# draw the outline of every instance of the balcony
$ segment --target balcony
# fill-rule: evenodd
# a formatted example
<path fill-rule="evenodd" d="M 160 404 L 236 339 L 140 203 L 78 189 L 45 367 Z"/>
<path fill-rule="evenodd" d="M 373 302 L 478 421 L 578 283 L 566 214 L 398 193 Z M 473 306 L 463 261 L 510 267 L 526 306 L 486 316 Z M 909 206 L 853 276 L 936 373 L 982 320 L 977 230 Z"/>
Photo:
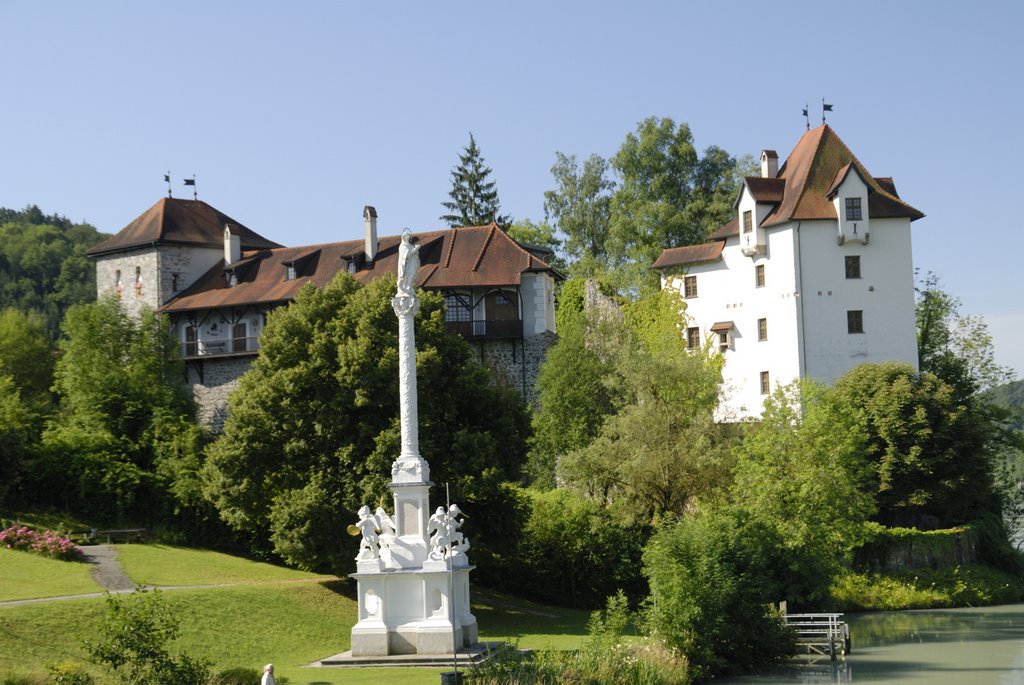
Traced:
<path fill-rule="evenodd" d="M 523 331 L 522 320 L 514 319 L 498 320 L 489 320 L 447 321 L 446 325 L 449 332 L 457 333 L 465 339 L 474 340 L 522 339 Z"/>
<path fill-rule="evenodd" d="M 218 356 L 240 356 L 257 354 L 259 348 L 258 337 L 245 337 L 226 340 L 198 341 L 181 343 L 180 349 L 181 357 L 186 360 Z"/>

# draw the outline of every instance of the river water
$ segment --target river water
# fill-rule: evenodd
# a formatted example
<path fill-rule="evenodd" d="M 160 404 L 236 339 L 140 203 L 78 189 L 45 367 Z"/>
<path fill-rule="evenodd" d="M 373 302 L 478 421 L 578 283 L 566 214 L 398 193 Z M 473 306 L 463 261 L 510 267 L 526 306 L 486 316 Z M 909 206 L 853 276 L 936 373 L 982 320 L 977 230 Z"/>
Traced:
<path fill-rule="evenodd" d="M 852 641 L 851 653 L 833 664 L 828 657 L 801 658 L 792 663 L 761 675 L 715 681 L 732 685 L 752 685 L 763 683 L 882 683 L 889 685 L 1024 685 L 1024 604 L 972 609 L 909 611 L 848 615 Z"/>

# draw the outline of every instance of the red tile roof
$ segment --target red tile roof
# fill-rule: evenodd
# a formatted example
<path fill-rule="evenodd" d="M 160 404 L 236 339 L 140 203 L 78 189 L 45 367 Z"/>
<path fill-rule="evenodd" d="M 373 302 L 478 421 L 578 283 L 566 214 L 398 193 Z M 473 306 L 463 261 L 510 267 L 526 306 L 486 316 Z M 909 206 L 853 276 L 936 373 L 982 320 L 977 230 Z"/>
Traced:
<path fill-rule="evenodd" d="M 232 233 L 239 234 L 242 249 L 278 248 L 280 245 L 261 236 L 203 201 L 168 198 L 163 198 L 112 237 L 88 250 L 87 255 L 97 256 L 128 249 L 156 244 L 174 244 L 215 247 L 222 247 L 224 243 L 223 232 L 226 224 L 232 225 Z"/>
<path fill-rule="evenodd" d="M 364 243 L 362 239 L 321 245 L 261 250 L 244 254 L 242 268 L 236 268 L 237 285 L 228 287 L 223 264 L 214 267 L 189 288 L 160 309 L 167 312 L 289 302 L 308 281 L 323 287 L 341 270 L 348 270 L 350 262 L 356 265 L 354 277 L 363 283 L 397 270 L 399 235 L 379 238 L 377 258 L 370 264 L 364 263 Z M 561 279 L 554 269 L 519 245 L 495 224 L 487 226 L 467 227 L 413 234 L 413 240 L 421 246 L 419 254 L 421 265 L 416 277 L 416 285 L 426 289 L 447 289 L 520 285 L 522 273 L 546 271 Z M 297 277 L 293 280 L 285 280 L 286 264 L 295 264 Z"/>
<path fill-rule="evenodd" d="M 872 177 L 842 141 L 828 125 L 823 125 L 804 133 L 780 171 L 778 178 L 786 180 L 783 201 L 762 221 L 762 226 L 768 227 L 792 220 L 836 219 L 835 208 L 827 196 L 841 169 L 847 165 L 853 165 L 870 188 L 868 202 L 869 218 L 908 218 L 915 220 L 925 216 L 920 211 L 904 202 Z"/>
<path fill-rule="evenodd" d="M 784 179 L 779 178 L 747 177 L 744 180 L 744 184 L 754 198 L 757 203 L 777 203 L 782 201 L 785 187 L 785 183 Z"/>
<path fill-rule="evenodd" d="M 924 217 L 923 213 L 901 200 L 891 177 L 872 177 L 832 129 L 826 124 L 804 133 L 775 178 L 747 177 L 743 182 L 757 201 L 776 205 L 759 225 L 769 228 L 792 220 L 837 219 L 835 208 L 829 196 L 852 169 L 868 186 L 868 217 L 873 218 L 908 218 L 912 221 Z M 657 268 L 707 260 L 694 257 L 705 254 L 702 250 L 721 250 L 722 242 L 709 242 L 704 244 L 664 250 L 653 266 Z M 734 215 L 729 221 L 709 236 L 709 241 L 722 241 L 739 235 L 738 217 Z"/>
<path fill-rule="evenodd" d="M 720 259 L 725 243 L 724 239 L 713 242 L 668 249 L 664 250 L 652 266 L 657 269 L 709 261 Z"/>

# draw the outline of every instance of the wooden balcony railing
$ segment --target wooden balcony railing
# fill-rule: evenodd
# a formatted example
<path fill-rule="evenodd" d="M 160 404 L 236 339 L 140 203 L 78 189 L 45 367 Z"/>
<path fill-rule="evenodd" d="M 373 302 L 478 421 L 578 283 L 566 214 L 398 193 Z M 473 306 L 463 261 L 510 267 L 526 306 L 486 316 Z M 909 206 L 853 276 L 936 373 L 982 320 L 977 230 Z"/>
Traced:
<path fill-rule="evenodd" d="M 517 319 L 512 320 L 482 320 L 460 321 L 446 321 L 448 331 L 456 333 L 469 340 L 493 339 L 521 339 L 523 334 L 522 320 Z"/>

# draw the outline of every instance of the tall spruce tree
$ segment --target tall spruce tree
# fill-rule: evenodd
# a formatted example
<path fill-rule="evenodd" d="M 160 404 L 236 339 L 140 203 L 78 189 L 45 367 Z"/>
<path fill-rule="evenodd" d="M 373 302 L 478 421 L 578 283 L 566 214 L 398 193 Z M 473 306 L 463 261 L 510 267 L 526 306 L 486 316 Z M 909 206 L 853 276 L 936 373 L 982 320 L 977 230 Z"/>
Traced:
<path fill-rule="evenodd" d="M 493 221 L 506 228 L 512 221 L 512 217 L 499 215 L 500 204 L 495 182 L 489 179 L 492 169 L 486 166 L 472 132 L 469 143 L 459 158 L 459 164 L 451 171 L 452 189 L 449 194 L 450 200 L 441 204 L 449 213 L 441 216 L 440 220 L 447 222 L 450 227 L 486 225 Z"/>

